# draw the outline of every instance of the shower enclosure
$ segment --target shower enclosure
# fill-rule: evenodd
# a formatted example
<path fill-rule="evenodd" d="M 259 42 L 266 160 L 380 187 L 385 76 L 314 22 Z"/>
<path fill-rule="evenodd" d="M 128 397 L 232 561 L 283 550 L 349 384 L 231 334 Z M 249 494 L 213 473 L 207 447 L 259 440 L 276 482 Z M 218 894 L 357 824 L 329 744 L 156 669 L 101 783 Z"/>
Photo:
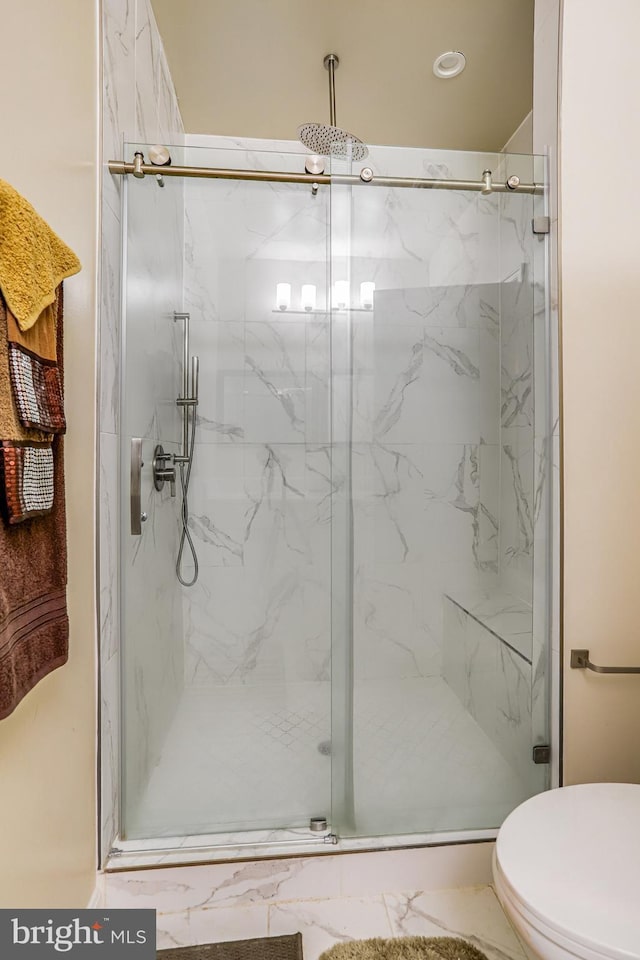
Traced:
<path fill-rule="evenodd" d="M 388 846 L 396 842 L 489 837 L 511 808 L 549 785 L 549 326 L 546 287 L 545 195 L 543 158 L 371 146 L 366 162 L 333 157 L 318 184 L 189 177 L 126 177 L 122 357 L 121 511 L 122 763 L 122 842 L 132 848 L 151 845 L 270 850 L 274 844 Z M 190 315 L 191 348 L 201 365 L 188 509 L 200 574 L 191 588 L 180 585 L 174 569 L 181 533 L 181 493 L 154 487 L 152 461 L 157 443 L 170 455 L 180 454 L 183 340 L 174 312 Z M 220 138 L 187 138 L 187 145 L 169 147 L 175 166 L 304 172 L 304 150 L 294 143 L 238 143 Z M 140 533 L 132 532 L 132 479 L 141 461 Z M 128 145 L 124 157 L 149 153 L 149 145 Z M 193 573 L 185 554 L 184 580 Z"/>

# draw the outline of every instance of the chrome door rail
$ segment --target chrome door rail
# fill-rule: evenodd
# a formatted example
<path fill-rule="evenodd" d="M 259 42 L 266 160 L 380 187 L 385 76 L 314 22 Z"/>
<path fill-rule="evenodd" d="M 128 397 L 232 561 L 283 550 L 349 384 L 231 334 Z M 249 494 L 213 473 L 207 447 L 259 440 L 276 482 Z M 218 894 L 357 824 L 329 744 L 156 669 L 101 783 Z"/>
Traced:
<path fill-rule="evenodd" d="M 157 177 L 161 169 L 162 177 L 179 177 L 302 184 L 324 184 L 359 185 L 366 184 L 385 187 L 435 189 L 479 192 L 484 194 L 497 193 L 519 193 L 543 195 L 545 186 L 535 183 L 521 183 L 518 177 L 510 177 L 506 184 L 492 181 L 490 171 L 484 171 L 481 179 L 477 181 L 376 176 L 370 167 L 364 167 L 359 174 L 320 174 L 316 175 L 292 172 L 182 166 L 159 166 L 145 163 L 142 154 L 138 154 L 133 162 L 110 160 L 107 167 L 112 174 L 124 176 L 130 174 L 140 179 L 147 175 Z"/>

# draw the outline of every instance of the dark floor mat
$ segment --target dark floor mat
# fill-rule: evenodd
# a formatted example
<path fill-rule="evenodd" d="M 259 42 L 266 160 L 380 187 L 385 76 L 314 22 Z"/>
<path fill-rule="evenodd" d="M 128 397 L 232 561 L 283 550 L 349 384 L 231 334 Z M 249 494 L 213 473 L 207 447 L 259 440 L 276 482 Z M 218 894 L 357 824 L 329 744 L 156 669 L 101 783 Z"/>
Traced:
<path fill-rule="evenodd" d="M 157 957 L 167 960 L 303 960 L 301 933 L 288 936 L 272 937 L 189 946 L 157 951 Z"/>

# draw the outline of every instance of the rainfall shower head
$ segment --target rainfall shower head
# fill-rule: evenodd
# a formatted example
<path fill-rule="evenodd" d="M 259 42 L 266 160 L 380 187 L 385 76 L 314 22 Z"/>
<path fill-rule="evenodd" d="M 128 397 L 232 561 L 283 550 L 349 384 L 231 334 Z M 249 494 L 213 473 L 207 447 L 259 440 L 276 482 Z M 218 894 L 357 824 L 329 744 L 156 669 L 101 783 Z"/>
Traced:
<path fill-rule="evenodd" d="M 327 54 L 324 59 L 324 65 L 329 73 L 330 113 L 330 124 L 308 123 L 301 125 L 298 129 L 298 136 L 302 143 L 315 154 L 325 155 L 350 156 L 354 160 L 363 160 L 368 154 L 367 147 L 359 138 L 337 126 L 335 122 L 335 70 L 339 64 L 339 59 L 336 54 Z"/>

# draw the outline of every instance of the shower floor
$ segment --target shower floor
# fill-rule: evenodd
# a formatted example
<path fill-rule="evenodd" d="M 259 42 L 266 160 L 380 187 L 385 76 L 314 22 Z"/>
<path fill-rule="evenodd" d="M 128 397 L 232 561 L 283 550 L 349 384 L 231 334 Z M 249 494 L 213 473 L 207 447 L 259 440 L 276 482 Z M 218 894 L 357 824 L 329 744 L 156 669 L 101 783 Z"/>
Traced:
<path fill-rule="evenodd" d="M 269 686 L 195 687 L 185 689 L 164 744 L 162 755 L 136 808 L 128 811 L 127 834 L 130 839 L 305 827 L 312 816 L 331 816 L 331 759 L 326 749 L 330 738 L 331 689 L 326 681 Z M 530 792 L 441 677 L 361 683 L 354 692 L 354 798 L 356 831 L 359 836 L 495 827 Z"/>

